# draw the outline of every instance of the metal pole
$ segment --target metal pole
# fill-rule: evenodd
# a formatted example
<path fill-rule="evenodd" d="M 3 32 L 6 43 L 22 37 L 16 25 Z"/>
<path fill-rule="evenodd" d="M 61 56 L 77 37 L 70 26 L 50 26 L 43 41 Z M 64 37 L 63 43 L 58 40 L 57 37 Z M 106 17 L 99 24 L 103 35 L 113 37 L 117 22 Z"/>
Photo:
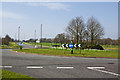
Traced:
<path fill-rule="evenodd" d="M 36 41 L 36 29 L 35 31 L 35 43 Z"/>
<path fill-rule="evenodd" d="M 15 35 L 15 41 L 14 39 L 15 43 L 17 39 L 16 38 L 16 32 Z"/>
<path fill-rule="evenodd" d="M 19 44 L 20 38 L 20 25 L 18 28 L 18 49 L 20 44 L 20 42 Z"/>
<path fill-rule="evenodd" d="M 42 23 L 41 25 L 41 49 L 42 47 Z"/>
<path fill-rule="evenodd" d="M 35 31 L 35 48 L 36 46 L 36 29 Z"/>
<path fill-rule="evenodd" d="M 18 43 L 20 40 L 20 25 L 18 28 Z"/>

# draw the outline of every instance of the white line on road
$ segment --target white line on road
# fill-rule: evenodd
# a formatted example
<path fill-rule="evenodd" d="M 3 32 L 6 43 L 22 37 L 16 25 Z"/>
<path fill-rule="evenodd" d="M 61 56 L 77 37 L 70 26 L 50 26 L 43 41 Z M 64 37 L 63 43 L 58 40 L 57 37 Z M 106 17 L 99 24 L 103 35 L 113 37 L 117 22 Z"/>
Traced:
<path fill-rule="evenodd" d="M 105 69 L 105 67 L 86 67 L 89 69 L 101 72 L 111 74 L 116 76 L 120 76 L 120 75 L 112 72 L 101 70 L 98 69 Z"/>
<path fill-rule="evenodd" d="M 86 67 L 89 69 L 105 69 L 105 67 Z"/>
<path fill-rule="evenodd" d="M 28 66 L 25 68 L 27 68 L 31 69 L 29 68 L 34 69 L 39 69 L 44 67 L 38 66 Z"/>
<path fill-rule="evenodd" d="M 0 66 L 0 68 L 12 68 L 12 66 Z"/>
<path fill-rule="evenodd" d="M 73 69 L 75 67 L 55 67 L 58 69 Z"/>

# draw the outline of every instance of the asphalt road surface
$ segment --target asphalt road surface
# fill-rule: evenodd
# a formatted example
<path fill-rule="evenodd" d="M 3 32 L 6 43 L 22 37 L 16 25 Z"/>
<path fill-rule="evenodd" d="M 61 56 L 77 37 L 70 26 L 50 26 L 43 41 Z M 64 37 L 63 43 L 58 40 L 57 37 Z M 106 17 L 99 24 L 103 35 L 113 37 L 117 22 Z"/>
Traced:
<path fill-rule="evenodd" d="M 23 48 L 35 48 L 35 46 L 28 45 L 24 45 L 23 43 Z"/>
<path fill-rule="evenodd" d="M 120 77 L 120 75 L 118 73 L 118 59 L 114 59 L 96 58 L 90 58 L 72 57 L 66 57 L 50 56 L 42 55 L 32 54 L 28 54 L 16 52 L 11 51 L 13 50 L 3 49 L 2 52 L 2 66 L 4 69 L 23 74 L 28 75 L 35 78 L 116 78 Z"/>

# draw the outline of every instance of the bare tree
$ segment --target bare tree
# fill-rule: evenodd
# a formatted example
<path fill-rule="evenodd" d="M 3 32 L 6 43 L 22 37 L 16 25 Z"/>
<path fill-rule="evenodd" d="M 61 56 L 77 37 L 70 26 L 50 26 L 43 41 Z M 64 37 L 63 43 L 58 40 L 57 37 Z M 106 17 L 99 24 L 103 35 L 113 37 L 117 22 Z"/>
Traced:
<path fill-rule="evenodd" d="M 85 38 L 87 45 L 88 43 L 89 37 L 89 33 L 86 29 L 84 32 L 84 40 Z"/>
<path fill-rule="evenodd" d="M 77 44 L 80 39 L 80 42 L 82 42 L 84 36 L 83 35 L 84 30 L 85 32 L 85 27 L 82 17 L 76 17 L 76 18 L 71 20 L 67 28 L 66 29 L 67 32 L 71 37 L 73 41 L 73 38 L 76 39 Z"/>
<path fill-rule="evenodd" d="M 65 34 L 65 43 L 70 43 L 70 35 L 69 34 Z"/>
<path fill-rule="evenodd" d="M 91 42 L 91 46 L 93 44 L 95 40 L 99 39 L 104 35 L 104 31 L 100 23 L 93 17 L 92 16 L 89 20 L 88 18 L 87 26 L 87 30 L 89 33 Z"/>
<path fill-rule="evenodd" d="M 65 33 L 60 33 L 62 34 L 56 34 L 58 35 L 54 38 L 58 39 L 61 44 L 65 42 Z"/>

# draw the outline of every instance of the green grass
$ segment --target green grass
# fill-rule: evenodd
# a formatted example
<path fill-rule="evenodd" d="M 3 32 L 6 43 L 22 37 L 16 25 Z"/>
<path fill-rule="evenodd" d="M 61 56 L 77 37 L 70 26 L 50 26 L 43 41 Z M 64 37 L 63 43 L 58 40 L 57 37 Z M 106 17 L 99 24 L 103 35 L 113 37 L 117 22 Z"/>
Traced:
<path fill-rule="evenodd" d="M 101 46 L 105 49 L 113 49 L 111 50 L 116 49 L 117 50 L 118 49 L 118 45 L 103 45 Z"/>
<path fill-rule="evenodd" d="M 118 45 L 103 45 L 101 46 L 105 49 L 111 49 L 109 48 L 114 49 L 116 49 L 114 48 L 118 49 Z M 48 43 L 42 42 L 42 45 L 45 46 L 60 45 L 62 44 L 58 43 Z M 32 45 L 35 46 L 35 42 L 25 42 L 24 44 Z M 41 45 L 41 43 L 36 43 L 39 45 Z"/>
<path fill-rule="evenodd" d="M 4 45 L 0 46 L 0 48 L 5 49 L 9 49 L 18 48 L 20 47 L 16 44 L 18 43 L 13 42 L 9 42 L 9 43 L 8 47 L 7 45 Z"/>
<path fill-rule="evenodd" d="M 59 43 L 48 43 L 42 42 L 43 47 L 44 46 L 48 46 L 57 45 L 62 45 Z M 35 42 L 26 42 L 28 43 L 25 42 L 24 44 L 35 46 Z M 36 43 L 37 45 L 41 45 L 41 43 Z"/>
<path fill-rule="evenodd" d="M 11 47 L 7 47 L 7 45 L 2 45 L 1 44 L 0 49 L 11 49 Z"/>
<path fill-rule="evenodd" d="M 103 48 L 118 48 L 118 45 L 102 45 Z"/>
<path fill-rule="evenodd" d="M 7 80 L 7 78 L 11 79 L 9 78 L 28 78 L 30 80 L 38 80 L 36 79 L 35 79 L 29 76 L 18 73 L 13 72 L 6 70 L 2 70 L 4 69 L 0 70 L 1 73 L 2 71 L 2 76 L 3 80 L 6 79 Z M 17 80 L 18 79 L 16 79 L 16 80 Z"/>
<path fill-rule="evenodd" d="M 21 50 L 15 49 L 12 51 L 24 52 L 28 53 L 41 54 L 55 55 L 68 56 L 74 56 L 89 57 L 107 57 L 114 58 L 118 58 L 118 50 L 82 50 L 81 52 L 82 54 L 79 53 L 79 50 L 74 49 L 73 52 L 74 50 L 74 54 L 70 54 L 71 52 L 71 50 L 67 49 L 68 50 L 60 49 L 25 49 Z M 65 54 L 64 52 L 65 50 Z M 119 57 L 120 59 L 120 56 Z"/>
<path fill-rule="evenodd" d="M 70 54 L 71 51 L 67 49 L 66 51 L 65 49 L 65 53 L 64 55 L 64 50 L 62 49 L 23 49 L 22 51 L 18 50 L 13 50 L 16 51 L 29 53 L 42 54 L 54 55 L 69 56 L 74 56 L 89 57 L 107 57 L 114 58 L 118 58 L 118 46 L 116 45 L 102 45 L 103 48 L 108 50 L 82 50 L 82 54 L 79 53 L 79 50 L 74 49 L 74 54 Z M 58 45 L 62 45 L 59 43 L 42 43 L 43 46 L 47 46 Z M 30 42 L 26 44 L 33 45 L 34 47 L 35 43 L 32 42 Z M 36 43 L 39 45 L 40 45 L 40 43 Z M 120 56 L 119 57 L 120 59 Z"/>

